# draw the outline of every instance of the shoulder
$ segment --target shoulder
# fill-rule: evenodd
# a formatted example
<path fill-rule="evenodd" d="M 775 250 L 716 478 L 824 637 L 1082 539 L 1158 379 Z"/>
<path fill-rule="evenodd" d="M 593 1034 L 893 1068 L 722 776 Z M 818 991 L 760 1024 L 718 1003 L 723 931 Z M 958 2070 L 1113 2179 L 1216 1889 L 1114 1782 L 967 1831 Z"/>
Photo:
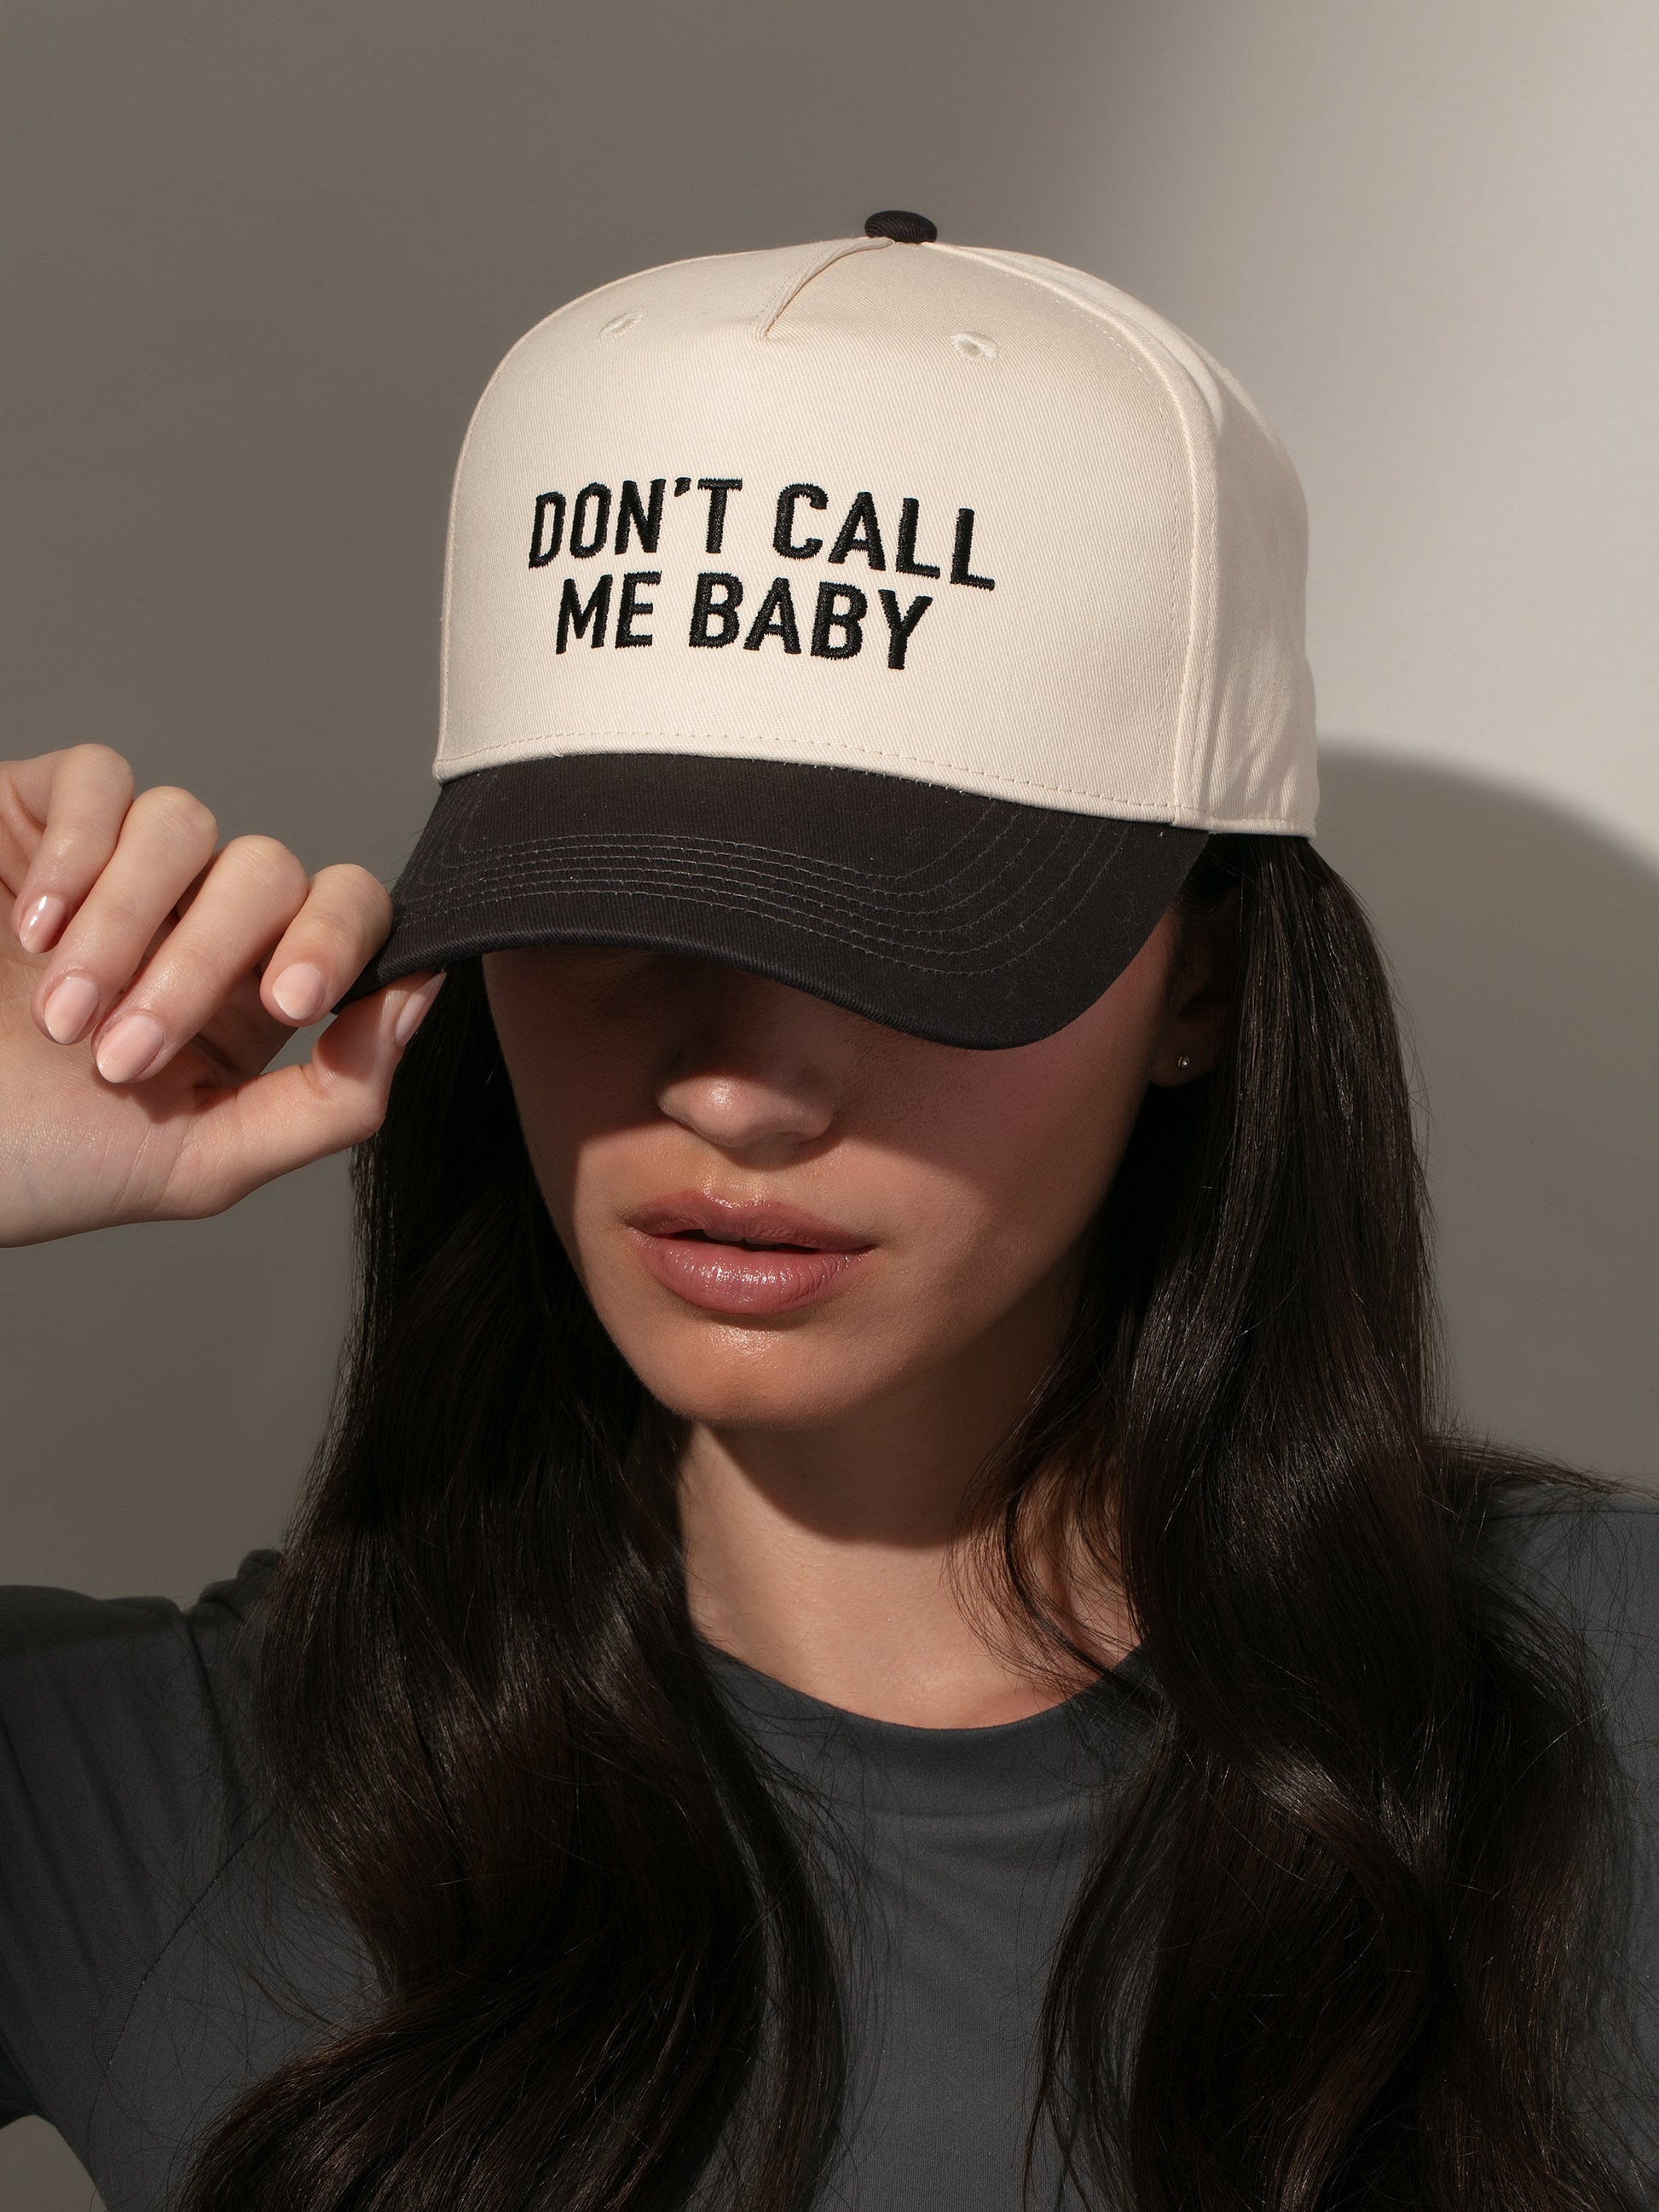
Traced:
<path fill-rule="evenodd" d="M 113 1748 L 126 1735 L 157 1751 L 170 1733 L 239 1734 L 246 1712 L 258 1605 L 277 1562 L 275 1553 L 249 1554 L 234 1578 L 211 1585 L 188 1607 L 161 1597 L 102 1599 L 49 1587 L 0 1586 L 0 1741 L 15 1759 L 58 1760 L 76 1747 L 83 1756 L 94 1755 L 100 1742 Z"/>
<path fill-rule="evenodd" d="M 30 1836 L 89 1865 L 101 1851 L 159 1864 L 187 1881 L 224 1832 L 246 1829 L 258 1792 L 251 1752 L 253 1672 L 260 1600 L 273 1575 L 275 1553 L 252 1553 L 233 1579 L 210 1586 L 188 1607 L 160 1597 L 103 1599 L 47 1587 L 0 1587 L 0 1859 Z"/>
<path fill-rule="evenodd" d="M 0 1585 L 0 1663 L 21 1654 L 88 1644 L 104 1644 L 170 1631 L 178 1623 L 211 1638 L 216 1631 L 246 1621 L 268 1586 L 279 1559 L 275 1551 L 263 1550 L 247 1554 L 234 1577 L 209 1585 L 194 1605 L 186 1608 L 162 1597 L 97 1599 L 73 1591 L 45 1585 Z"/>
<path fill-rule="evenodd" d="M 32 2087 L 32 2108 L 46 2110 L 63 2125 L 83 2105 L 90 2057 L 112 2036 L 131 1992 L 223 1866 L 258 1826 L 264 1813 L 250 1746 L 252 1673 L 258 1601 L 270 1579 L 276 1555 L 259 1553 L 188 1607 L 159 1597 L 105 1600 L 47 1587 L 0 1587 L 0 2050 Z M 0 2102 L 19 2110 L 15 2083 Z"/>
<path fill-rule="evenodd" d="M 1587 1626 L 1602 1624 L 1615 1635 L 1623 1628 L 1639 1634 L 1651 1614 L 1659 1610 L 1659 1496 L 1586 1483 L 1517 1479 L 1495 1487 L 1473 1532 L 1477 1553 L 1517 1594 L 1567 1606 Z"/>
<path fill-rule="evenodd" d="M 1536 1631 L 1547 1637 L 1553 1626 L 1564 1625 L 1579 1636 L 1614 1738 L 1648 1764 L 1659 1750 L 1659 1497 L 1548 1480 L 1508 1483 L 1494 1492 L 1474 1534 L 1477 1557 Z"/>

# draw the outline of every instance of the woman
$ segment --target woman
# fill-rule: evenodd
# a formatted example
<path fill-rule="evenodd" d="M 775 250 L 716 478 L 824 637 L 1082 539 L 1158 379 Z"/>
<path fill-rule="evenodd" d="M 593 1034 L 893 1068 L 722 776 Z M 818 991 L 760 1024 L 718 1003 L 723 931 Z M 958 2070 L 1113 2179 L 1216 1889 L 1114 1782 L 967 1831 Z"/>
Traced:
<path fill-rule="evenodd" d="M 651 270 L 560 310 L 507 356 L 468 433 L 452 520 L 439 804 L 398 889 L 216 830 L 203 805 L 84 747 L 3 771 L 0 871 L 14 898 L 4 1047 L 7 1242 L 216 1209 L 305 1160 L 359 1144 L 360 1302 L 331 1427 L 293 1538 L 189 1610 L 20 1590 L 3 1607 L 0 2094 L 57 2121 L 123 2208 L 1597 2208 L 1653 2203 L 1655 1508 L 1449 1436 L 1437 1402 L 1420 1186 L 1388 982 L 1357 902 L 1312 850 L 1312 711 L 1301 653 L 1302 510 L 1288 462 L 1232 380 L 1146 308 L 1054 264 L 939 244 L 924 219 L 888 211 L 859 240 Z M 288 1035 L 335 1007 L 307 1066 L 264 1072 Z"/>

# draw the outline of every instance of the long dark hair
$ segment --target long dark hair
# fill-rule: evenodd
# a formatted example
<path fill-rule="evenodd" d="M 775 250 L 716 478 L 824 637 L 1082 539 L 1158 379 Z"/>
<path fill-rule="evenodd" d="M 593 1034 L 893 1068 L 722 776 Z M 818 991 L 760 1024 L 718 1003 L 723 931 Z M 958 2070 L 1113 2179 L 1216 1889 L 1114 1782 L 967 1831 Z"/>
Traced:
<path fill-rule="evenodd" d="M 1010 1629 L 1058 1658 L 1091 1656 L 1048 1606 L 1041 1564 L 1055 1538 L 1122 1577 L 1158 1691 L 1133 1799 L 1109 1816 L 1054 1965 L 1043 2017 L 1039 2106 L 1086 2202 L 1149 2212 L 1566 2212 L 1628 2204 L 1601 2129 L 1595 1999 L 1616 1808 L 1579 1653 L 1483 1569 L 1474 1536 L 1504 1468 L 1440 1432 L 1422 1190 L 1387 975 L 1358 902 L 1303 840 L 1214 838 L 1182 899 L 1234 924 L 1230 1041 L 1206 1079 L 1149 1095 L 1098 1224 L 1075 1322 L 1050 1376 L 978 1483 L 964 1556 Z M 258 1706 L 274 1790 L 288 1822 L 362 1936 L 381 1984 L 378 2011 L 256 2087 L 202 2154 L 185 2212 L 669 2212 L 689 2197 L 729 2212 L 806 2212 L 834 2154 L 844 2059 L 835 1951 L 799 1821 L 759 1769 L 706 1672 L 688 1613 L 677 1528 L 672 1428 L 602 1333 L 550 1227 L 527 1160 L 476 963 L 459 966 L 404 1060 L 384 1127 L 357 1159 L 361 1292 L 331 1427 L 264 1620 Z"/>

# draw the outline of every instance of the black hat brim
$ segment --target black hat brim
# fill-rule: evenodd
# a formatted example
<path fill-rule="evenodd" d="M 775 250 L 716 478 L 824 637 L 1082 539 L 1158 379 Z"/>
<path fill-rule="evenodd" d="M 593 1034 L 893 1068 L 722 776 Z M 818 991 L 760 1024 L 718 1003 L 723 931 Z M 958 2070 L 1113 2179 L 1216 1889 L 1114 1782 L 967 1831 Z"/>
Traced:
<path fill-rule="evenodd" d="M 748 969 L 922 1038 L 971 1048 L 1006 1048 L 1034 1042 L 1064 1027 L 1100 997 L 1150 937 L 1207 841 L 1203 830 L 1058 811 L 860 769 L 683 754 L 579 753 L 475 770 L 446 782 L 396 887 L 392 934 L 340 1002 L 348 1003 L 400 976 L 497 949 L 575 942 L 646 946 Z"/>

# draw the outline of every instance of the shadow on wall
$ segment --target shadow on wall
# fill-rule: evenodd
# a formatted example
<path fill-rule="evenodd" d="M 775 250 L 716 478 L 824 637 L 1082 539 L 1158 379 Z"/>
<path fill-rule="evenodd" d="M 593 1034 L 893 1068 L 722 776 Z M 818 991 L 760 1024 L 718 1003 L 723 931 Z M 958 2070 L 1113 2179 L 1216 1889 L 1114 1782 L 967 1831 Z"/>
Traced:
<path fill-rule="evenodd" d="M 1334 740 L 1323 747 L 1318 848 L 1365 901 L 1391 960 L 1418 1060 L 1449 1341 L 1463 1414 L 1470 1427 L 1601 1472 L 1659 1488 L 1659 872 L 1583 823 L 1517 793 Z"/>

